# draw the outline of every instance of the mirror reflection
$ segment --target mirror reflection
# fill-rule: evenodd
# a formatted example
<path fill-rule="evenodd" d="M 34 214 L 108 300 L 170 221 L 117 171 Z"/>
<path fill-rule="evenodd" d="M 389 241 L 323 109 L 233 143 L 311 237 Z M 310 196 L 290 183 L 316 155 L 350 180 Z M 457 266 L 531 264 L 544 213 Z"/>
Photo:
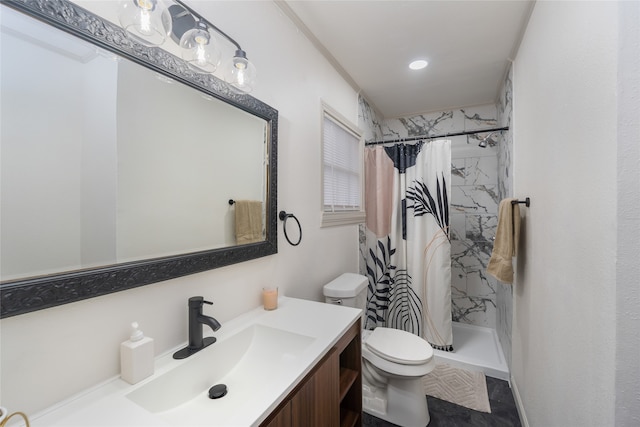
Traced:
<path fill-rule="evenodd" d="M 3 6 L 1 48 L 3 58 L 1 72 L 2 107 L 1 139 L 0 271 L 2 281 L 84 269 L 257 242 L 265 240 L 269 123 L 263 119 L 206 94 L 46 25 Z"/>

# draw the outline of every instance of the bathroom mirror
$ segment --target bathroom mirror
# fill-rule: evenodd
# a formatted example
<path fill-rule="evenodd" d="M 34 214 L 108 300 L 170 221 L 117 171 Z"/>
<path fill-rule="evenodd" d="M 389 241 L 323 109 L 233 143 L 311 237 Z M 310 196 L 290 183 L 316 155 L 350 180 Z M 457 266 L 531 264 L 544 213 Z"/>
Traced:
<path fill-rule="evenodd" d="M 159 48 L 149 48 L 130 41 L 120 28 L 68 1 L 2 1 L 0 18 L 2 23 L 2 104 L 0 238 L 1 318 L 12 316 L 187 275 L 277 253 L 277 110 L 250 96 L 236 93 L 216 77 L 191 71 L 182 60 Z M 247 199 L 262 212 L 262 237 L 249 244 L 237 244 L 234 230 L 236 205 Z"/>

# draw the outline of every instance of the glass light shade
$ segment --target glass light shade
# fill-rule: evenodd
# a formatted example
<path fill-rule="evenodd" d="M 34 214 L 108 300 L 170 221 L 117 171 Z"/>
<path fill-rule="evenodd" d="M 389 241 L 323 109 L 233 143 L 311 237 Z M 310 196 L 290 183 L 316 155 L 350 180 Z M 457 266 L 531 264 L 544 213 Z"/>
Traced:
<path fill-rule="evenodd" d="M 224 77 L 226 82 L 236 91 L 243 93 L 248 93 L 252 91 L 255 85 L 256 73 L 255 67 L 246 57 L 246 53 L 241 50 L 237 50 L 235 55 L 227 65 L 225 71 Z"/>
<path fill-rule="evenodd" d="M 192 69 L 202 72 L 213 73 L 217 68 L 220 62 L 221 55 L 220 51 L 216 48 L 215 37 L 213 37 L 205 26 L 198 25 L 197 27 L 184 33 L 180 40 L 180 45 L 182 52 L 182 57 L 189 65 Z"/>
<path fill-rule="evenodd" d="M 120 5 L 118 16 L 121 25 L 134 40 L 146 46 L 158 46 L 163 44 L 170 29 L 170 23 L 162 20 L 162 6 L 158 0 L 124 0 Z"/>

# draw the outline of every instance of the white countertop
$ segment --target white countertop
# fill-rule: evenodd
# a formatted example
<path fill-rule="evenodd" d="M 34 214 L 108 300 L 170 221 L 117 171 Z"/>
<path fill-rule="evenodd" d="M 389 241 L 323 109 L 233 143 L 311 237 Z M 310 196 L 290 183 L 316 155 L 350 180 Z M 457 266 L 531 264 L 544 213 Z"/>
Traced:
<path fill-rule="evenodd" d="M 246 399 L 242 392 L 230 388 L 227 396 L 216 400 L 207 399 L 208 386 L 203 389 L 200 396 L 176 408 L 161 412 L 151 413 L 126 396 L 162 375 L 175 369 L 191 359 L 174 360 L 171 354 L 185 345 L 179 346 L 156 359 L 154 375 L 132 386 L 117 377 L 74 398 L 54 406 L 31 418 L 31 425 L 35 427 L 64 426 L 176 426 L 208 425 L 213 426 L 257 426 L 270 414 L 295 386 L 316 364 L 360 316 L 362 310 L 335 305 L 284 297 L 278 299 L 278 310 L 266 311 L 261 307 L 255 309 L 224 323 L 221 329 L 208 336 L 215 336 L 218 341 L 200 352 L 215 352 L 218 344 L 253 325 L 260 325 L 310 337 L 312 341 L 301 353 L 286 360 L 286 369 L 282 369 L 266 383 L 258 381 L 256 385 L 259 389 L 259 398 L 253 397 Z"/>

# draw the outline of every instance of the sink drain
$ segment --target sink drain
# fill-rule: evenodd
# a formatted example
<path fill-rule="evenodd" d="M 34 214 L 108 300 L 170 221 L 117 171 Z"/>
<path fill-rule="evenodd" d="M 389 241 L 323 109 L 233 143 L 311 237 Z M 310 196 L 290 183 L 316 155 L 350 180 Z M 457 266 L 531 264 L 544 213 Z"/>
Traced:
<path fill-rule="evenodd" d="M 208 393 L 210 399 L 218 399 L 225 396 L 226 395 L 228 390 L 226 385 L 224 384 L 216 384 L 210 388 Z"/>

